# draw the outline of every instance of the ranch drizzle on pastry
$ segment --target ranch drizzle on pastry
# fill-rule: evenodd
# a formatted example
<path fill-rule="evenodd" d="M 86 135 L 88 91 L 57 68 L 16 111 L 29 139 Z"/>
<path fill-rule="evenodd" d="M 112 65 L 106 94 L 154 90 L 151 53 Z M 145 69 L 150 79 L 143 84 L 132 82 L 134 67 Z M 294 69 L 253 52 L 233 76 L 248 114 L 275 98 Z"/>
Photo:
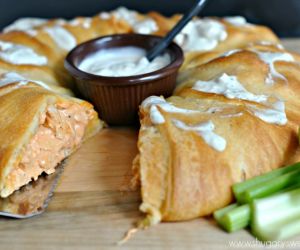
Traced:
<path fill-rule="evenodd" d="M 225 73 L 219 77 L 208 81 L 197 81 L 192 88 L 197 91 L 208 93 L 212 93 L 222 95 L 229 99 L 237 99 L 251 101 L 256 103 L 263 104 L 267 106 L 266 108 L 261 108 L 254 105 L 248 104 L 246 105 L 251 113 L 262 120 L 268 123 L 280 125 L 286 125 L 287 121 L 285 110 L 285 105 L 283 101 L 278 101 L 272 104 L 268 103 L 269 96 L 265 95 L 256 95 L 246 90 L 243 86 L 238 80 L 236 76 L 230 76 Z"/>
<path fill-rule="evenodd" d="M 233 49 L 235 50 L 230 50 L 226 52 L 219 56 L 222 57 L 227 57 L 242 51 L 244 50 L 238 49 Z"/>
<path fill-rule="evenodd" d="M 285 52 L 262 52 L 257 50 L 251 49 L 250 51 L 256 54 L 257 54 L 260 59 L 261 60 L 269 66 L 269 73 L 266 78 L 265 82 L 269 85 L 273 85 L 274 83 L 274 78 L 279 78 L 285 81 L 286 81 L 286 78 L 276 70 L 274 63 L 278 61 L 294 62 L 295 61 L 294 57 L 290 54 Z M 284 49 L 282 45 L 278 44 L 274 44 L 267 41 L 262 41 L 256 44 L 260 45 L 264 45 L 268 46 L 270 45 L 275 46 L 279 49 Z M 222 54 L 221 56 L 225 56 L 224 57 L 233 55 L 234 54 L 242 51 L 244 50 L 238 49 L 234 49 L 236 50 L 231 50 Z"/>
<path fill-rule="evenodd" d="M 227 32 L 225 26 L 221 23 L 215 20 L 208 18 L 202 19 L 196 19 L 189 22 L 184 28 L 175 38 L 175 42 L 179 44 L 183 49 L 185 51 L 208 51 L 213 49 L 217 46 L 219 42 L 224 41 L 227 37 Z"/>
<path fill-rule="evenodd" d="M 58 25 L 54 26 L 45 28 L 45 30 L 55 42 L 57 45 L 63 49 L 68 51 L 72 49 L 76 46 L 77 43 L 75 37 L 68 31 L 62 27 Z"/>
<path fill-rule="evenodd" d="M 42 66 L 47 64 L 47 57 L 37 54 L 32 48 L 22 45 L 8 42 L 0 41 L 0 58 L 5 61 L 12 64 L 21 65 L 33 65 Z"/>
<path fill-rule="evenodd" d="M 152 123 L 155 124 L 161 124 L 165 122 L 165 120 L 163 116 L 157 107 L 158 107 L 165 111 L 165 112 L 174 113 L 191 114 L 195 114 L 200 113 L 200 111 L 187 109 L 181 108 L 179 108 L 168 102 L 166 102 L 164 98 L 156 96 L 150 96 L 143 101 L 141 105 L 142 107 L 146 108 L 150 107 L 150 118 Z"/>
<path fill-rule="evenodd" d="M 224 151 L 227 143 L 225 139 L 219 135 L 215 133 L 214 132 L 215 126 L 213 122 L 211 121 L 204 122 L 196 125 L 189 125 L 179 120 L 173 119 L 172 121 L 175 126 L 180 129 L 188 131 L 193 131 L 200 135 L 207 144 L 216 150 L 220 152 Z"/>
<path fill-rule="evenodd" d="M 222 115 L 219 117 L 226 118 L 241 117 L 241 116 L 245 114 L 243 112 L 239 112 L 234 114 L 228 114 Z"/>
<path fill-rule="evenodd" d="M 284 102 L 280 100 L 273 104 L 272 104 L 271 108 L 258 108 L 257 106 L 253 105 L 247 105 L 247 106 L 251 113 L 253 113 L 255 116 L 264 121 L 271 124 L 284 125 L 288 122 L 285 111 L 285 106 Z"/>
<path fill-rule="evenodd" d="M 230 17 L 225 17 L 224 20 L 232 25 L 239 27 L 250 26 L 251 26 L 251 24 L 247 22 L 247 21 L 244 17 L 240 16 L 228 16 Z"/>
<path fill-rule="evenodd" d="M 77 18 L 70 21 L 69 22 L 70 25 L 73 26 L 81 26 L 86 29 L 92 28 L 91 27 L 92 19 L 87 17 L 82 19 Z"/>
<path fill-rule="evenodd" d="M 274 78 L 279 78 L 286 81 L 286 78 L 281 74 L 277 71 L 276 71 L 274 63 L 277 61 L 295 62 L 293 61 L 295 61 L 292 55 L 288 53 L 274 52 L 265 52 L 255 51 L 256 50 L 252 51 L 257 54 L 261 60 L 269 66 L 269 73 L 266 79 L 266 84 L 273 85 L 274 83 Z"/>
<path fill-rule="evenodd" d="M 268 100 L 268 96 L 264 95 L 256 95 L 246 90 L 243 86 L 238 80 L 236 76 L 227 75 L 226 73 L 223 73 L 219 78 L 213 79 L 209 81 L 204 81 L 198 80 L 194 85 L 192 88 L 194 90 L 203 92 L 208 93 L 220 94 L 230 99 L 239 99 L 256 102 L 259 103 L 263 103 L 267 101 Z"/>
<path fill-rule="evenodd" d="M 163 97 L 153 96 L 151 96 L 147 98 L 142 102 L 141 107 L 146 108 L 150 108 L 150 118 L 152 123 L 156 125 L 165 123 L 165 120 L 158 107 L 164 111 L 170 113 L 175 113 L 188 115 L 199 114 L 210 114 L 222 112 L 224 109 L 221 107 L 211 107 L 208 109 L 201 111 L 202 110 L 197 110 L 182 108 L 177 107 L 171 103 L 166 101 Z M 238 116 L 235 114 L 227 114 L 228 118 L 230 115 L 234 116 Z"/>
<path fill-rule="evenodd" d="M 279 43 L 275 43 L 270 41 L 259 41 L 257 42 L 249 44 L 252 45 L 258 45 L 269 46 L 273 46 L 279 49 L 283 50 L 285 49 L 283 45 Z"/>
<path fill-rule="evenodd" d="M 32 29 L 34 28 L 41 25 L 45 24 L 47 21 L 46 19 L 38 18 L 21 18 L 19 19 L 18 19 L 14 22 L 5 28 L 4 30 L 5 34 L 6 32 L 15 31 L 22 31 L 30 35 L 34 35 L 36 32 Z"/>
<path fill-rule="evenodd" d="M 148 17 L 143 19 L 144 18 L 139 18 L 137 12 L 128 9 L 124 7 L 120 7 L 114 11 L 110 12 L 112 14 L 105 12 L 100 13 L 99 17 L 103 19 L 107 19 L 111 17 L 111 15 L 120 20 L 125 20 L 128 24 L 132 26 L 132 28 L 135 33 L 146 34 L 150 34 L 155 32 L 159 29 L 154 19 Z"/>
<path fill-rule="evenodd" d="M 0 87 L 1 87 L 14 83 L 18 83 L 18 85 L 25 85 L 31 82 L 35 83 L 42 87 L 46 89 L 51 90 L 51 89 L 48 85 L 41 81 L 31 80 L 32 79 L 27 79 L 21 75 L 17 73 L 13 72 L 9 72 L 2 75 L 1 74 L 0 81 Z"/>

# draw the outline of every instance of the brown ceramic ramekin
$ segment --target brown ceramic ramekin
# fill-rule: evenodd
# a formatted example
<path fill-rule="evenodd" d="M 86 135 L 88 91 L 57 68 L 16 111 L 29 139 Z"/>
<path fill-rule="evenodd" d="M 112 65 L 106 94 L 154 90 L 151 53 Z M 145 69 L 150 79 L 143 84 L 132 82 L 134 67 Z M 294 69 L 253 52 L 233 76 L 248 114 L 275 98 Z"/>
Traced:
<path fill-rule="evenodd" d="M 121 35 L 114 35 L 102 37 L 86 42 L 78 46 L 67 55 L 65 62 L 65 67 L 74 78 L 77 86 L 83 96 L 94 104 L 102 119 L 112 125 L 127 125 L 135 123 L 137 120 L 138 107 L 145 98 L 152 95 L 162 95 L 166 97 L 171 95 L 176 83 L 176 78 L 179 68 L 183 62 L 183 53 L 180 47 L 172 42 L 165 52 L 170 54 L 171 59 L 171 63 L 165 67 L 151 73 L 122 77 L 112 77 L 95 75 L 82 71 L 78 67 L 84 58 L 100 50 L 125 46 L 134 46 L 148 50 L 158 43 L 162 38 L 157 36 L 133 34 L 123 34 Z"/>

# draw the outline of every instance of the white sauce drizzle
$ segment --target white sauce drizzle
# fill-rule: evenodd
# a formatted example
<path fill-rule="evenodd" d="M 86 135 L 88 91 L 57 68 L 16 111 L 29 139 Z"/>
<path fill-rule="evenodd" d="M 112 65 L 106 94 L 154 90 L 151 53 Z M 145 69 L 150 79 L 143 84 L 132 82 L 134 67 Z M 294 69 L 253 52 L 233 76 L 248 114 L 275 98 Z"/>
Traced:
<path fill-rule="evenodd" d="M 226 118 L 230 118 L 235 117 L 233 118 L 237 117 L 241 117 L 244 113 L 243 112 L 239 112 L 234 114 L 228 114 L 222 115 L 219 117 Z"/>
<path fill-rule="evenodd" d="M 274 63 L 278 61 L 294 62 L 295 60 L 292 55 L 288 53 L 274 52 L 262 52 L 254 50 L 252 51 L 257 54 L 261 60 L 269 66 L 269 73 L 266 78 L 266 84 L 271 85 L 275 84 L 274 83 L 274 78 L 279 78 L 286 81 L 286 79 L 283 75 L 276 71 Z"/>
<path fill-rule="evenodd" d="M 230 56 L 234 54 L 243 51 L 240 49 L 233 49 L 235 50 L 231 50 L 223 53 L 220 57 L 226 57 Z"/>
<path fill-rule="evenodd" d="M 231 16 L 233 17 L 229 16 L 231 17 L 225 17 L 224 20 L 232 25 L 239 27 L 244 26 L 251 26 L 251 24 L 247 22 L 247 21 L 244 17 L 240 16 Z"/>
<path fill-rule="evenodd" d="M 141 107 L 146 108 L 150 107 L 150 118 L 152 123 L 155 124 L 161 124 L 165 122 L 165 120 L 163 116 L 157 107 L 158 107 L 165 111 L 166 112 L 172 113 L 191 114 L 204 113 L 199 111 L 181 108 L 179 108 L 168 102 L 166 102 L 164 98 L 156 96 L 151 96 L 147 98 L 142 102 Z"/>
<path fill-rule="evenodd" d="M 44 24 L 48 21 L 46 19 L 38 18 L 21 18 L 19 19 L 18 19 L 11 24 L 4 28 L 4 32 L 17 31 L 22 31 L 32 36 L 33 36 L 36 34 L 36 30 L 35 32 L 34 28 Z"/>
<path fill-rule="evenodd" d="M 152 123 L 155 124 L 162 124 L 166 121 L 165 120 L 163 116 L 158 109 L 156 105 L 152 105 L 150 108 L 150 118 Z"/>
<path fill-rule="evenodd" d="M 284 125 L 288 122 L 285 111 L 285 105 L 283 101 L 278 101 L 272 105 L 272 108 L 268 109 L 269 108 L 263 109 L 265 108 L 259 108 L 253 105 L 247 105 L 247 106 L 252 114 L 253 113 L 255 116 L 264 121 L 271 124 Z"/>
<path fill-rule="evenodd" d="M 236 76 L 230 76 L 224 73 L 221 77 L 206 82 L 204 81 L 197 81 L 193 87 L 194 90 L 209 93 L 221 94 L 230 99 L 238 99 L 250 101 L 270 106 L 270 102 L 269 104 L 268 101 L 269 96 L 265 95 L 256 95 L 246 90 L 240 82 L 238 81 Z M 287 119 L 285 111 L 285 106 L 284 102 L 280 100 L 273 104 L 272 103 L 270 108 L 260 108 L 254 105 L 250 104 L 246 105 L 249 109 L 250 112 L 260 119 L 266 122 L 271 124 L 284 125 L 287 123 Z"/>
<path fill-rule="evenodd" d="M 128 9 L 124 7 L 120 7 L 114 11 L 112 11 L 112 15 L 116 18 L 121 20 L 125 20 L 128 24 L 132 26 L 132 28 L 135 33 L 144 34 L 150 34 L 157 31 L 158 27 L 155 21 L 151 18 L 139 19 L 137 12 Z M 101 13 L 100 16 L 102 18 L 107 19 L 107 13 L 103 12 L 106 14 Z"/>
<path fill-rule="evenodd" d="M 1 87 L 14 83 L 19 83 L 19 85 L 25 85 L 31 82 L 35 83 L 46 89 L 50 90 L 49 86 L 43 82 L 34 80 L 27 79 L 19 74 L 14 72 L 11 72 L 1 75 L 0 80 L 0 87 Z"/>
<path fill-rule="evenodd" d="M 67 20 L 60 18 L 59 19 L 55 19 L 55 23 L 54 21 L 55 24 L 60 26 L 68 24 Z"/>
<path fill-rule="evenodd" d="M 111 18 L 111 17 L 110 13 L 106 12 L 102 12 L 99 14 L 99 18 L 105 20 L 107 20 Z"/>
<path fill-rule="evenodd" d="M 251 43 L 251 45 L 257 45 L 270 46 L 274 46 L 279 49 L 282 49 L 283 51 L 284 47 L 282 44 L 276 43 L 269 41 L 257 41 L 259 42 Z"/>
<path fill-rule="evenodd" d="M 267 85 L 273 85 L 274 83 L 274 78 L 279 78 L 285 81 L 286 81 L 286 79 L 283 75 L 276 71 L 274 63 L 278 61 L 294 62 L 295 61 L 294 57 L 290 54 L 289 53 L 277 52 L 262 52 L 255 50 L 250 50 L 253 52 L 257 54 L 261 60 L 269 66 L 269 73 L 266 78 L 265 81 Z M 276 44 L 266 41 L 262 41 L 255 44 L 262 45 L 270 45 L 275 46 L 280 49 L 284 49 L 284 47 L 280 44 Z M 222 54 L 221 56 L 227 57 L 232 55 L 241 51 L 243 51 L 239 49 L 234 49 L 236 50 L 231 50 Z"/>
<path fill-rule="evenodd" d="M 227 34 L 225 26 L 221 23 L 215 20 L 207 18 L 202 19 L 196 19 L 189 22 L 184 28 L 175 38 L 175 42 L 179 44 L 183 49 L 185 51 L 208 51 L 214 49 L 219 43 L 219 42 L 223 41 L 227 38 Z"/>
<path fill-rule="evenodd" d="M 39 33 L 38 32 L 36 29 L 31 29 L 24 31 L 24 32 L 30 36 L 34 37 L 35 36 Z"/>
<path fill-rule="evenodd" d="M 82 20 L 83 19 L 74 19 L 70 21 L 69 22 L 70 25 L 73 26 L 81 26 L 86 29 L 89 29 L 91 26 L 92 19 L 87 17 Z"/>
<path fill-rule="evenodd" d="M 211 147 L 220 152 L 222 152 L 225 150 L 226 146 L 227 143 L 225 139 L 219 135 L 215 133 L 214 134 L 215 127 L 214 123 L 212 121 L 208 121 L 197 125 L 191 126 L 193 125 L 188 125 L 185 123 L 179 120 L 173 119 L 172 121 L 175 126 L 180 129 L 187 131 L 191 131 L 195 132 L 202 137 L 205 142 Z"/>
<path fill-rule="evenodd" d="M 243 86 L 238 80 L 236 76 L 231 76 L 224 73 L 219 77 L 215 79 L 213 79 L 209 81 L 204 81 L 198 80 L 194 85 L 192 88 L 194 90 L 209 93 L 219 94 L 224 96 L 230 99 L 238 99 L 251 101 L 259 103 L 263 103 L 267 101 L 268 100 L 268 96 L 264 95 L 256 95 L 246 90 Z"/>
<path fill-rule="evenodd" d="M 16 44 L 8 42 L 0 41 L 0 58 L 9 63 L 11 63 L 17 65 L 25 65 L 23 64 L 40 66 L 48 64 L 47 63 L 47 57 L 37 54 L 32 48 L 24 46 L 25 45 Z"/>
<path fill-rule="evenodd" d="M 150 106 L 150 118 L 153 124 L 161 124 L 165 122 L 165 120 L 163 116 L 157 107 L 158 107 L 166 112 L 173 113 L 178 113 L 187 115 L 192 114 L 205 114 L 203 113 L 209 114 L 218 113 L 223 111 L 223 107 L 211 107 L 208 109 L 204 111 L 194 110 L 182 108 L 179 108 L 173 105 L 172 103 L 166 102 L 164 98 L 156 96 L 151 96 L 147 98 L 142 102 L 141 107 L 145 108 L 149 108 Z"/>
<path fill-rule="evenodd" d="M 1 87 L 14 83 L 20 82 L 22 85 L 22 83 L 25 79 L 25 78 L 18 74 L 14 72 L 11 72 L 1 75 L 0 82 L 0 87 Z"/>
<path fill-rule="evenodd" d="M 193 114 L 202 113 L 204 113 L 196 110 L 193 110 L 181 108 L 179 108 L 168 102 L 166 102 L 164 98 L 155 96 L 150 96 L 143 101 L 141 105 L 142 107 L 146 108 L 150 106 L 152 107 L 152 105 L 160 107 L 162 109 L 167 112 L 172 113 Z M 154 110 L 155 112 L 157 111 L 155 110 Z M 151 107 L 150 110 L 151 112 Z M 159 113 L 158 109 L 157 110 Z M 154 116 L 155 118 L 155 113 Z M 154 121 L 153 123 L 155 124 Z"/>
<path fill-rule="evenodd" d="M 45 28 L 45 30 L 55 42 L 57 45 L 63 49 L 68 51 L 72 49 L 76 46 L 77 42 L 74 36 L 68 31 L 62 27 L 57 25 L 56 26 L 50 27 Z"/>

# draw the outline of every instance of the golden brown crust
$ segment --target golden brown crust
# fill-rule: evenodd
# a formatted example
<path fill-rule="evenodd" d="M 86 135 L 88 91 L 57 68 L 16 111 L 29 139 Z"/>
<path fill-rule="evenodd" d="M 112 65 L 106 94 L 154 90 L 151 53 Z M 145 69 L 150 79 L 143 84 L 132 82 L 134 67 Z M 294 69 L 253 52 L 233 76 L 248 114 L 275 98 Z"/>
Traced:
<path fill-rule="evenodd" d="M 297 127 L 292 124 L 283 127 L 266 123 L 258 119 L 247 111 L 243 105 L 235 105 L 227 112 L 187 116 L 162 112 L 166 121 L 165 123 L 154 127 L 149 121 L 149 114 L 145 113 L 141 121 L 142 127 L 139 137 L 140 168 L 142 195 L 143 203 L 141 207 L 152 205 L 153 210 L 158 210 L 163 221 L 176 221 L 190 219 L 210 214 L 216 209 L 227 205 L 233 199 L 230 188 L 232 184 L 269 171 L 286 164 L 295 153 L 298 147 Z M 227 143 L 226 151 L 220 153 L 208 146 L 199 135 L 194 132 L 180 130 L 174 126 L 171 119 L 178 119 L 192 125 L 211 120 L 215 125 L 217 134 L 226 139 Z M 172 99 L 172 103 L 181 108 L 184 102 L 196 102 L 191 97 Z M 243 116 L 231 117 L 225 117 L 227 113 L 234 114 L 243 112 Z M 218 101 L 219 108 L 229 104 L 223 101 Z M 212 107 L 210 102 L 206 108 Z M 206 100 L 202 99 L 201 104 Z"/>
<path fill-rule="evenodd" d="M 224 205 L 231 201 L 230 184 L 263 173 L 284 163 L 293 153 L 297 143 L 294 124 L 284 127 L 267 124 L 250 114 L 242 103 L 231 101 L 230 112 L 245 112 L 242 117 L 224 119 L 216 114 L 198 115 L 188 118 L 183 115 L 163 113 L 167 121 L 163 125 L 151 126 L 148 109 L 141 109 L 142 127 L 139 138 L 140 162 L 136 176 L 140 177 L 143 202 L 140 209 L 148 214 L 147 223 L 157 223 L 161 220 L 184 220 L 211 213 L 213 209 Z M 0 35 L 0 39 L 25 45 L 31 48 L 36 52 L 48 58 L 48 64 L 44 66 L 16 65 L 0 60 L 0 73 L 13 71 L 34 80 L 40 80 L 51 86 L 72 87 L 72 82 L 63 67 L 63 59 L 67 52 L 58 46 L 44 28 L 57 25 L 62 27 L 73 35 L 77 44 L 96 37 L 110 34 L 134 32 L 134 28 L 127 21 L 108 14 L 88 19 L 81 17 L 69 22 L 58 20 L 52 20 L 34 29 L 34 36 L 24 32 L 11 32 Z M 177 90 L 179 97 L 169 99 L 180 107 L 198 105 L 200 100 L 204 107 L 215 105 L 223 106 L 229 103 L 221 97 L 213 98 L 193 92 L 189 87 L 189 82 L 193 79 L 208 79 L 220 73 L 223 68 L 234 73 L 241 59 L 233 57 L 223 59 L 218 57 L 228 50 L 247 47 L 249 43 L 254 43 L 262 40 L 278 44 L 278 38 L 268 28 L 256 26 L 238 27 L 221 20 L 226 29 L 228 36 L 212 50 L 207 52 L 202 51 L 185 53 L 186 58 L 178 81 L 180 85 Z M 35 86 L 25 86 L 17 88 L 10 84 L 11 91 L 7 87 L 0 89 L 0 100 L 8 110 L 0 119 L 0 126 L 3 131 L 2 136 L 5 143 L 0 150 L 0 165 L 1 181 L 21 156 L 20 150 L 29 140 L 36 128 L 36 118 L 45 107 L 47 102 L 64 98 Z M 229 145 L 223 156 L 206 145 L 200 137 L 192 132 L 183 132 L 173 126 L 172 118 L 179 118 L 191 124 L 197 123 L 209 118 L 216 124 L 216 131 L 227 139 Z M 135 13 L 138 20 L 153 18 L 158 28 L 153 34 L 164 35 L 179 21 L 180 15 L 167 18 L 154 11 L 146 15 Z M 241 57 L 259 64 L 254 67 L 246 65 L 250 72 L 261 65 L 262 72 L 256 77 L 262 77 L 268 68 L 246 51 Z M 289 66 L 284 70 L 284 64 L 280 63 L 283 72 L 297 89 L 297 67 L 292 71 Z M 96 115 L 86 130 L 86 137 L 90 136 L 102 126 Z M 296 117 L 293 111 L 297 106 L 296 98 L 288 108 L 288 116 Z M 239 155 L 239 159 L 236 159 L 236 152 L 240 150 L 240 144 L 245 144 Z M 253 145 L 260 147 L 258 152 L 253 150 Z M 241 69 L 241 77 L 248 78 L 248 74 L 243 74 Z M 219 164 L 213 164 L 217 158 Z M 16 132 L 12 137 L 13 127 Z M 270 164 L 270 157 L 275 154 Z M 85 102 L 80 102 L 84 105 L 90 105 Z M 283 96 L 288 96 L 288 91 Z M 25 108 L 31 112 L 25 112 Z"/>
<path fill-rule="evenodd" d="M 286 100 L 286 110 L 289 121 L 293 121 L 298 122 L 300 118 L 300 105 L 299 101 L 300 85 L 299 86 L 300 78 L 300 56 L 296 53 L 292 53 L 282 49 L 275 49 L 271 46 L 250 46 L 244 50 L 238 51 L 232 55 L 219 57 L 206 63 L 187 70 L 181 73 L 178 78 L 178 85 L 173 94 L 185 97 L 186 96 L 192 96 L 196 98 L 208 97 L 218 99 L 222 98 L 228 102 L 236 102 L 236 100 L 230 100 L 224 97 L 217 95 L 196 91 L 192 89 L 193 84 L 198 80 L 202 80 L 204 81 L 216 78 L 224 73 L 236 76 L 247 90 L 255 94 L 262 94 L 271 95 L 282 100 Z M 292 55 L 295 60 L 294 62 L 278 61 L 274 63 L 276 70 L 286 78 L 286 80 L 278 78 L 274 79 L 275 83 L 271 85 L 266 84 L 265 82 L 270 70 L 269 65 L 264 62 L 259 58 L 258 54 L 253 51 L 263 52 L 286 53 Z"/>
<path fill-rule="evenodd" d="M 39 79 L 50 85 L 56 85 L 68 88 L 73 88 L 72 81 L 63 66 L 63 60 L 68 51 L 61 49 L 46 31 L 47 28 L 57 26 L 61 27 L 70 33 L 74 38 L 78 44 L 97 37 L 106 35 L 122 33 L 129 33 L 134 32 L 133 28 L 125 19 L 119 18 L 110 13 L 105 13 L 104 17 L 100 14 L 91 18 L 81 17 L 68 21 L 60 19 L 52 19 L 34 28 L 28 33 L 21 31 L 12 31 L 0 34 L 0 40 L 7 41 L 27 46 L 33 49 L 37 53 L 47 57 L 48 61 L 47 65 L 43 66 L 21 65 L 15 65 L 0 60 L 0 73 L 10 72 L 13 71 L 27 76 L 31 79 Z M 208 61 L 233 48 L 243 48 L 251 42 L 266 41 L 278 43 L 278 39 L 270 29 L 260 26 L 247 26 L 239 27 L 232 25 L 221 19 L 216 19 L 222 22 L 226 29 L 228 34 L 227 38 L 223 41 L 219 42 L 218 46 L 211 52 L 191 52 L 186 54 L 185 62 L 182 68 L 188 68 Z M 181 15 L 175 15 L 171 17 L 166 17 L 156 12 L 151 12 L 145 15 L 136 12 L 137 18 L 142 21 L 151 18 L 155 23 L 158 29 L 152 34 L 161 35 L 165 35 L 176 23 L 181 17 Z"/>
<path fill-rule="evenodd" d="M 232 54 L 211 59 L 204 63 L 206 54 L 198 55 L 199 61 L 188 69 L 182 69 L 178 79 L 178 85 L 172 97 L 168 98 L 167 102 L 177 107 L 189 110 L 198 110 L 193 114 L 168 112 L 156 105 L 166 122 L 159 124 L 154 124 L 150 115 L 150 106 L 140 106 L 141 127 L 138 145 L 139 151 L 142 198 L 141 211 L 145 212 L 147 216 L 141 226 L 146 226 L 163 221 L 181 221 L 211 214 L 215 210 L 229 204 L 233 199 L 231 188 L 233 184 L 300 160 L 298 137 L 298 129 L 300 118 L 299 108 L 300 90 L 300 78 L 299 55 L 285 50 L 274 45 L 250 45 L 244 50 L 238 51 Z M 251 93 L 258 95 L 266 95 L 277 100 L 284 100 L 288 123 L 284 125 L 272 124 L 262 120 L 249 110 L 249 104 L 261 108 L 266 108 L 268 104 L 242 100 L 236 98 L 230 99 L 221 94 L 214 94 L 191 89 L 197 80 L 206 81 L 219 78 L 224 73 L 231 76 L 235 76 L 245 89 Z M 215 126 L 214 132 L 226 140 L 226 149 L 222 152 L 218 152 L 204 141 L 202 137 L 194 131 L 187 131 L 174 126 L 174 119 L 179 120 L 190 126 L 197 125 L 210 120 Z M 270 66 L 260 59 L 258 52 L 287 53 L 293 56 L 294 61 L 275 61 L 274 66 L 276 71 L 286 78 L 286 80 L 273 76 L 274 84 L 266 84 L 266 79 L 270 71 Z M 212 107 L 215 111 L 207 112 Z"/>
<path fill-rule="evenodd" d="M 210 51 L 198 52 L 190 52 L 185 55 L 185 60 L 181 70 L 183 70 L 194 67 L 205 63 L 211 60 L 220 56 L 225 52 L 227 52 L 231 50 L 242 49 L 261 41 L 277 45 L 280 42 L 278 38 L 269 28 L 262 26 L 255 25 L 247 27 L 248 26 L 239 27 L 233 26 L 224 21 L 219 19 L 225 26 L 227 31 L 228 35 L 225 41 L 220 42 L 216 48 Z"/>

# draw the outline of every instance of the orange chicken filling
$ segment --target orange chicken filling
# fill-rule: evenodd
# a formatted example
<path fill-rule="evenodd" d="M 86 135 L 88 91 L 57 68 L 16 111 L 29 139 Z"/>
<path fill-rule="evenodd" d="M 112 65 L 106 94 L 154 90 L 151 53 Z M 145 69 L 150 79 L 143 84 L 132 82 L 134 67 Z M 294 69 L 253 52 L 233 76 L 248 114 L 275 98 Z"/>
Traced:
<path fill-rule="evenodd" d="M 46 111 L 40 118 L 40 124 L 36 133 L 26 147 L 22 158 L 19 164 L 8 176 L 9 190 L 6 186 L 7 192 L 2 196 L 7 196 L 32 180 L 36 180 L 43 172 L 50 174 L 54 172 L 56 167 L 61 161 L 72 153 L 72 151 L 78 147 L 82 140 L 84 135 L 85 129 L 92 115 L 86 108 L 74 103 L 61 103 L 47 107 Z"/>

